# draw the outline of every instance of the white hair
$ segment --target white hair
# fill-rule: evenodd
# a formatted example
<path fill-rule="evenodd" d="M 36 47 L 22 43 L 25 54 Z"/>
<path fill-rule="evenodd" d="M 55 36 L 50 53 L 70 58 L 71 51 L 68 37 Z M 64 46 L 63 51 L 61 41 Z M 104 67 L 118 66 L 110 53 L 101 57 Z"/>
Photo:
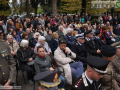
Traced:
<path fill-rule="evenodd" d="M 45 40 L 45 37 L 43 36 L 39 36 L 38 40 L 39 42 Z"/>
<path fill-rule="evenodd" d="M 31 29 L 27 28 L 26 31 L 30 30 Z"/>
<path fill-rule="evenodd" d="M 37 38 L 36 36 L 38 33 L 40 37 L 40 33 L 39 32 L 35 32 L 34 36 L 32 37 Z"/>
<path fill-rule="evenodd" d="M 9 34 L 7 36 L 7 40 L 8 38 L 8 37 L 12 37 L 13 39 L 13 36 Z"/>
<path fill-rule="evenodd" d="M 1 24 L 3 22 L 1 21 L 0 21 Z"/>
<path fill-rule="evenodd" d="M 59 30 L 64 27 L 61 25 L 58 27 L 58 31 Z"/>
<path fill-rule="evenodd" d="M 72 31 L 74 30 L 72 28 L 68 28 L 67 30 L 67 34 L 71 32 Z"/>
<path fill-rule="evenodd" d="M 23 47 L 24 47 L 29 43 L 28 40 L 23 39 L 20 43 L 20 46 Z"/>

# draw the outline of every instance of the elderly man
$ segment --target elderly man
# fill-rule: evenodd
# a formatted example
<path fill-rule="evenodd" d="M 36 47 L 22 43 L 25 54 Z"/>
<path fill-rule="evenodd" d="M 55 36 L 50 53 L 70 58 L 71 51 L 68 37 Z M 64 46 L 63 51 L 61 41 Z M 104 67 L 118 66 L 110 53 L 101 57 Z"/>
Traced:
<path fill-rule="evenodd" d="M 38 41 L 34 49 L 35 54 L 37 54 L 37 47 L 41 45 L 45 48 L 45 54 L 50 55 L 51 51 L 51 50 L 48 44 L 45 40 L 45 37 L 44 36 L 40 36 L 38 39 Z"/>
<path fill-rule="evenodd" d="M 87 64 L 86 58 L 89 54 L 87 51 L 85 45 L 84 47 L 84 43 L 85 39 L 84 41 L 84 35 L 80 34 L 77 34 L 76 36 L 76 40 L 75 44 L 71 47 L 71 49 L 75 54 L 76 52 L 76 59 L 74 60 L 83 62 L 84 66 L 88 65 Z"/>
<path fill-rule="evenodd" d="M 13 86 L 16 81 L 16 65 L 15 60 L 14 60 L 12 55 L 10 51 L 10 49 L 8 45 L 5 41 L 1 41 L 0 39 L 0 53 L 1 51 L 0 58 L 0 74 L 1 72 L 0 77 L 0 87 L 1 85 L 8 86 Z"/>
<path fill-rule="evenodd" d="M 102 78 L 103 78 L 103 73 L 104 75 L 107 71 L 106 72 L 107 65 L 108 65 L 110 61 L 99 57 L 93 56 L 89 56 L 87 57 L 87 61 L 88 65 L 87 63 L 87 69 L 81 76 L 73 85 L 73 88 L 70 90 L 103 90 L 101 88 L 101 84 L 99 80 Z M 106 89 L 109 90 L 111 89 Z"/>
<path fill-rule="evenodd" d="M 59 47 L 55 50 L 54 55 L 54 57 L 58 66 L 58 67 L 61 71 L 64 70 L 66 82 L 71 85 L 72 85 L 72 76 L 73 76 L 77 79 L 78 78 L 82 75 L 83 71 L 83 64 L 80 62 L 74 62 L 73 58 L 74 60 L 76 58 L 76 54 L 74 53 L 67 47 L 66 46 L 67 43 L 66 40 L 62 39 L 64 40 L 60 40 L 59 43 Z"/>
<path fill-rule="evenodd" d="M 58 31 L 57 32 L 59 36 L 59 40 L 63 39 L 64 37 L 63 30 L 63 26 L 61 24 L 58 28 Z"/>
<path fill-rule="evenodd" d="M 12 35 L 8 35 L 7 37 L 7 41 L 6 41 L 8 44 L 11 51 L 11 53 L 15 59 L 17 51 L 19 47 L 18 42 L 17 44 L 16 40 L 13 40 L 13 36 Z"/>
<path fill-rule="evenodd" d="M 71 48 L 71 47 L 75 42 L 75 41 L 72 35 L 73 33 L 73 29 L 69 28 L 67 29 L 67 33 L 64 37 L 64 39 L 65 39 L 67 43 L 67 47 Z"/>
<path fill-rule="evenodd" d="M 74 31 L 78 31 L 78 34 L 81 34 L 81 30 L 80 30 L 79 26 L 75 25 L 75 27 Z"/>
<path fill-rule="evenodd" d="M 98 49 L 96 49 L 94 41 L 92 40 L 93 36 L 93 32 L 92 34 L 91 30 L 90 30 L 85 33 L 86 37 L 85 43 L 84 43 L 89 53 L 89 54 L 94 55 L 95 55 L 95 56 L 100 54 L 102 52 Z"/>

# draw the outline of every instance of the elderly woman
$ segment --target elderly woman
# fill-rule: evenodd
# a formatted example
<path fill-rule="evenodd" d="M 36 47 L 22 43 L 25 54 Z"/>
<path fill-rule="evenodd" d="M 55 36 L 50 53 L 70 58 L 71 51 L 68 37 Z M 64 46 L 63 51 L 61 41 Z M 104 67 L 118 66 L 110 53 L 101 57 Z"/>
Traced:
<path fill-rule="evenodd" d="M 58 40 L 59 42 L 58 37 L 59 39 L 58 33 L 54 32 L 52 35 L 52 38 L 50 42 L 50 47 L 52 51 L 52 54 L 54 54 L 54 51 L 57 49 L 58 45 Z"/>
<path fill-rule="evenodd" d="M 40 46 L 37 47 L 37 53 L 38 55 L 35 59 L 34 63 L 35 69 L 37 74 L 43 72 L 48 71 L 48 70 L 52 72 L 56 70 L 52 68 L 51 63 L 51 62 L 48 55 L 45 55 L 45 51 L 44 47 L 40 45 Z M 65 80 L 64 80 L 63 76 L 60 76 L 62 83 L 61 81 L 60 88 L 63 88 L 65 84 Z M 57 90 L 55 89 L 54 88 L 54 87 L 46 89 L 49 90 Z M 40 87 L 45 87 L 41 85 L 40 85 Z M 41 90 L 41 89 L 40 88 L 40 90 Z"/>
<path fill-rule="evenodd" d="M 16 54 L 18 49 L 19 49 L 19 46 L 17 42 L 15 41 L 17 40 L 13 40 L 13 36 L 12 35 L 8 35 L 7 37 L 7 41 L 6 41 L 8 44 L 11 51 L 11 55 L 12 54 L 14 58 L 16 58 Z"/>
<path fill-rule="evenodd" d="M 34 35 L 34 39 L 38 42 L 38 38 L 40 35 L 39 31 L 38 33 L 37 31 Z"/>
<path fill-rule="evenodd" d="M 50 42 L 52 38 L 52 31 L 50 30 L 48 30 L 47 34 L 45 38 L 46 38 L 46 42 L 50 45 Z"/>
<path fill-rule="evenodd" d="M 20 68 L 27 71 L 27 78 L 30 85 L 34 84 L 33 83 L 32 81 L 33 77 L 32 71 L 33 71 L 32 67 L 30 66 L 30 62 L 31 64 L 35 61 L 32 61 L 35 59 L 36 55 L 35 55 L 33 50 L 30 48 L 28 44 L 30 43 L 26 40 L 22 40 L 20 44 L 20 47 L 17 52 L 17 58 L 20 62 Z"/>

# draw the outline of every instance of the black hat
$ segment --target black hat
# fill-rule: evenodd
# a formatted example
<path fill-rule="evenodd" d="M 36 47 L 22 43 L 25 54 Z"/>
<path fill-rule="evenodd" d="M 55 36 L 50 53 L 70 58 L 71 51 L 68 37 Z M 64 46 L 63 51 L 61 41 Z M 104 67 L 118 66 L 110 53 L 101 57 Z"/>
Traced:
<path fill-rule="evenodd" d="M 106 69 L 110 61 L 102 58 L 101 57 L 93 56 L 88 56 L 87 58 L 87 62 L 89 66 L 99 73 L 102 74 L 103 74 L 107 73 Z"/>
<path fill-rule="evenodd" d="M 116 53 L 116 48 L 112 46 L 106 45 L 101 48 L 101 53 L 103 56 L 110 57 L 114 56 Z"/>
<path fill-rule="evenodd" d="M 101 33 L 101 31 L 99 29 L 95 31 L 96 36 L 97 35 Z"/>
<path fill-rule="evenodd" d="M 59 83 L 60 85 L 61 79 L 58 77 L 60 76 L 62 72 L 60 71 L 51 71 L 53 72 L 49 71 L 45 71 L 45 72 L 38 73 L 38 74 L 34 76 L 34 80 L 39 80 L 40 84 L 46 87 L 54 87 L 58 85 Z"/>
<path fill-rule="evenodd" d="M 77 34 L 75 37 L 75 39 L 82 38 L 80 39 L 84 39 L 84 34 Z"/>
<path fill-rule="evenodd" d="M 89 34 L 93 31 L 92 30 L 88 30 L 83 34 L 85 35 Z"/>

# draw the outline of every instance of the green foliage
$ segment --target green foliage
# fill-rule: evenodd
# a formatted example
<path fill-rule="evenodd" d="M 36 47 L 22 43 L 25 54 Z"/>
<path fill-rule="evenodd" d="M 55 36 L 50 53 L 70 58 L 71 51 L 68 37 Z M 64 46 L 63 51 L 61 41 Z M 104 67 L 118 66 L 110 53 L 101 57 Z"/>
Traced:
<path fill-rule="evenodd" d="M 91 23 L 91 25 L 93 25 L 99 21 L 95 18 L 96 19 L 94 19 L 90 21 Z"/>
<path fill-rule="evenodd" d="M 41 7 L 43 8 L 43 12 L 48 14 L 49 16 L 52 12 L 52 7 L 47 6 L 43 6 L 45 7 Z"/>
<path fill-rule="evenodd" d="M 43 11 L 44 10 L 40 7 L 42 6 L 39 6 L 37 12 L 39 14 L 41 14 Z"/>

